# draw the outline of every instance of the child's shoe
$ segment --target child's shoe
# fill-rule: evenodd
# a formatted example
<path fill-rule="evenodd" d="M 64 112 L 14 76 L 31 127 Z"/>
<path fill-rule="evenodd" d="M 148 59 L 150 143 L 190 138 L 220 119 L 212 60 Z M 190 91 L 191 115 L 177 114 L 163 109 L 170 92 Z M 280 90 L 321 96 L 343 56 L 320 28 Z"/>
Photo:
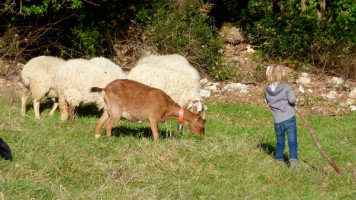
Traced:
<path fill-rule="evenodd" d="M 282 160 L 274 159 L 274 162 L 278 164 L 283 164 L 285 162 Z"/>
<path fill-rule="evenodd" d="M 290 169 L 294 170 L 298 170 L 298 160 L 296 159 L 290 159 L 289 162 L 290 165 L 289 166 Z"/>

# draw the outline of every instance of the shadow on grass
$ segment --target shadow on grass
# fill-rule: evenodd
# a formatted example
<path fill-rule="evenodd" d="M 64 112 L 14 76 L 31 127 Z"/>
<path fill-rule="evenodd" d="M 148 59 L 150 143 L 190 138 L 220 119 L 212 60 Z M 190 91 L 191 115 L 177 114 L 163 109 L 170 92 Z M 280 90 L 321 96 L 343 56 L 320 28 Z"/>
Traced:
<path fill-rule="evenodd" d="M 273 158 L 275 157 L 275 153 L 276 147 L 270 143 L 268 141 L 267 143 L 265 142 L 258 144 L 258 147 L 268 154 L 273 156 Z M 286 163 L 290 162 L 287 160 L 289 160 L 288 156 L 285 152 L 284 154 L 284 162 Z"/>
<path fill-rule="evenodd" d="M 153 139 L 152 131 L 149 125 L 149 123 L 147 126 L 143 127 L 131 127 L 125 126 L 124 124 L 122 125 L 117 125 L 113 127 L 112 132 L 112 136 L 117 137 L 124 137 L 131 136 L 137 138 L 149 138 Z M 178 138 L 182 137 L 182 132 L 180 131 L 175 130 L 170 132 L 169 130 L 165 129 L 159 129 L 159 139 L 173 137 Z M 124 120 L 129 121 L 123 118 L 119 120 Z M 143 125 L 137 125 L 140 126 L 145 126 Z"/>
<path fill-rule="evenodd" d="M 102 114 L 102 110 L 100 110 L 94 105 L 89 105 L 87 106 L 82 106 L 75 108 L 75 111 L 76 117 L 90 117 L 95 116 L 100 118 L 100 117 Z M 45 110 L 49 109 L 50 111 L 55 103 L 49 98 L 41 102 L 40 107 L 40 114 Z M 26 107 L 26 112 L 32 109 L 34 109 L 33 106 L 33 100 L 32 102 L 27 104 Z M 56 109 L 59 110 L 59 108 Z"/>
<path fill-rule="evenodd" d="M 75 108 L 75 111 L 76 117 L 92 117 L 96 116 L 96 117 L 100 118 L 102 114 L 102 110 L 99 110 L 97 106 L 93 105 L 89 105 L 87 106 L 83 106 Z"/>
<path fill-rule="evenodd" d="M 40 103 L 40 112 L 41 114 L 44 110 L 48 109 L 52 109 L 53 105 L 53 101 L 50 99 L 48 99 Z M 34 109 L 33 105 L 33 101 L 29 101 L 26 106 L 26 112 L 32 109 Z M 32 103 L 29 103 L 30 102 Z"/>

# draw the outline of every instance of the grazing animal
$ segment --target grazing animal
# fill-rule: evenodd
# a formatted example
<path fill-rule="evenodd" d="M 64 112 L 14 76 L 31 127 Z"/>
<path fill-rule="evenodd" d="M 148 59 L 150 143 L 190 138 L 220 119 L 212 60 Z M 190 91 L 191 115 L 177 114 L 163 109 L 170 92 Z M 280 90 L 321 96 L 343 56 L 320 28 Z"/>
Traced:
<path fill-rule="evenodd" d="M 94 59 L 95 60 L 75 59 L 66 61 L 57 72 L 55 82 L 56 86 L 55 87 L 58 92 L 59 97 L 60 119 L 65 121 L 69 118 L 74 119 L 74 107 L 83 106 L 94 104 L 100 109 L 104 107 L 104 101 L 101 95 L 90 92 L 90 88 L 95 86 L 104 87 L 113 80 L 117 79 L 126 78 L 126 75 L 119 66 L 104 58 Z"/>
<path fill-rule="evenodd" d="M 151 55 L 140 59 L 128 75 L 128 79 L 134 80 L 155 88 L 159 88 L 169 95 L 171 98 L 181 106 L 186 108 L 194 113 L 200 113 L 203 119 L 205 119 L 206 111 L 207 109 L 200 94 L 200 76 L 198 72 L 194 67 L 190 65 L 187 59 L 180 55 L 174 54 L 169 55 Z"/>
<path fill-rule="evenodd" d="M 92 87 L 91 92 L 101 92 L 101 93 L 105 100 L 105 104 L 103 114 L 97 123 L 95 130 L 95 134 L 96 138 L 100 136 L 100 131 L 103 125 L 106 123 L 106 135 L 111 137 L 111 131 L 114 124 L 121 116 L 129 120 L 134 121 L 149 120 L 154 140 L 159 139 L 158 123 L 162 123 L 169 119 L 179 119 L 180 115 L 180 106 L 176 103 L 164 92 L 162 90 L 145 85 L 136 81 L 123 79 L 113 81 L 104 88 Z M 196 133 L 194 134 L 204 135 L 205 129 L 205 120 L 189 111 L 184 108 L 183 120 L 186 126 L 189 126 L 190 130 L 189 134 Z"/>
<path fill-rule="evenodd" d="M 1 137 L 0 140 L 0 156 L 6 160 L 8 160 L 12 161 L 12 156 L 10 148 L 2 139 Z"/>
<path fill-rule="evenodd" d="M 40 114 L 40 100 L 46 96 L 54 99 L 54 104 L 52 109 L 49 115 L 53 115 L 53 114 L 58 106 L 58 94 L 54 88 L 54 83 L 55 75 L 60 67 L 65 61 L 60 58 L 49 56 L 40 56 L 32 59 L 24 66 L 21 72 L 21 77 L 24 87 L 24 93 L 22 99 L 21 114 L 24 115 L 26 114 L 26 107 L 28 100 L 32 94 L 34 101 L 34 111 L 36 119 L 41 119 Z"/>

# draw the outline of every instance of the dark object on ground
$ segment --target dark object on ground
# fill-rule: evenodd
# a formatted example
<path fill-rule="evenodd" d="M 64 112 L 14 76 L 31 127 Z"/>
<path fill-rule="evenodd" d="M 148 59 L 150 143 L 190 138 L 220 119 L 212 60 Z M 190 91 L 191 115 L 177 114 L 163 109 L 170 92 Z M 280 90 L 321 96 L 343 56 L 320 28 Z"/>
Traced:
<path fill-rule="evenodd" d="M 11 151 L 8 145 L 0 138 L 0 154 L 2 158 L 5 158 L 5 160 L 8 160 L 12 161 L 12 158 Z"/>

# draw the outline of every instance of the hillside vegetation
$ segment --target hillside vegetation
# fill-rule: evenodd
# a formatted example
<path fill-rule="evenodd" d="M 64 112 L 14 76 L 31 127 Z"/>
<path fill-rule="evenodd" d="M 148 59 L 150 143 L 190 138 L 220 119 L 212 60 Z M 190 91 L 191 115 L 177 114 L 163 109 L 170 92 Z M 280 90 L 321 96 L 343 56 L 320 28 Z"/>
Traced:
<path fill-rule="evenodd" d="M 148 53 L 170 54 L 177 53 L 186 56 L 192 64 L 202 72 L 218 80 L 226 80 L 231 78 L 231 69 L 224 67 L 221 56 L 225 39 L 217 36 L 222 25 L 228 23 L 233 26 L 240 28 L 247 42 L 251 43 L 262 60 L 270 62 L 280 62 L 288 64 L 298 70 L 302 70 L 306 63 L 322 70 L 341 74 L 346 78 L 354 78 L 356 72 L 355 39 L 356 5 L 350 0 L 321 1 L 317 0 L 301 1 L 291 0 L 279 2 L 271 0 L 210 0 L 206 1 L 198 0 L 171 0 L 161 1 L 157 0 L 107 1 L 94 0 L 86 1 L 79 0 L 63 1 L 48 0 L 44 1 L 22 1 L 8 0 L 0 4 L 0 58 L 8 62 L 26 62 L 31 58 L 43 54 L 69 58 L 104 56 L 114 59 L 117 63 L 125 68 L 130 69 L 139 57 Z M 1 76 L 6 76 L 10 71 L 1 62 Z"/>

